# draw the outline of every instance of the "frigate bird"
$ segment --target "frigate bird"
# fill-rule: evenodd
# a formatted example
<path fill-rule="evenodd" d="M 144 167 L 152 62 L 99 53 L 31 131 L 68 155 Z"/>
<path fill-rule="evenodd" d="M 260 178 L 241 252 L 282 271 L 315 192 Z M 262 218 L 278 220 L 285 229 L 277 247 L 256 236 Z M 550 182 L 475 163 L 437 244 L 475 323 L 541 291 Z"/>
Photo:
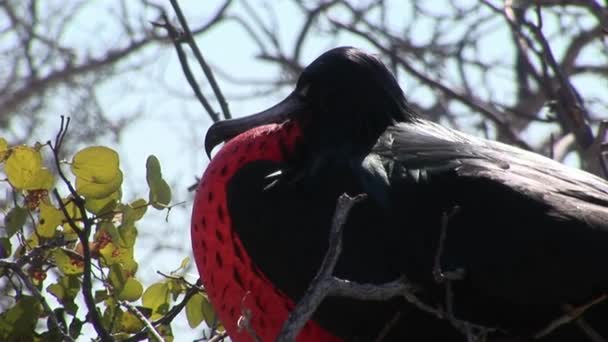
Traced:
<path fill-rule="evenodd" d="M 421 302 L 446 314 L 441 317 L 422 310 L 401 297 L 380 301 L 327 297 L 300 333 L 296 341 L 464 341 L 471 338 L 454 324 L 454 319 L 471 329 L 487 329 L 488 337 L 511 341 L 590 341 L 594 333 L 608 339 L 608 319 L 603 301 L 608 285 L 608 183 L 598 177 L 525 150 L 459 132 L 424 119 L 412 109 L 393 75 L 378 58 L 356 48 L 340 47 L 324 53 L 303 70 L 292 93 L 272 108 L 251 116 L 218 122 L 209 129 L 205 143 L 208 154 L 219 143 L 226 142 L 209 163 L 197 190 L 192 215 L 192 243 L 196 263 L 208 295 L 233 341 L 274 341 L 284 321 L 305 292 L 328 250 L 328 237 L 336 201 L 341 194 L 366 194 L 367 198 L 352 209 L 344 227 L 343 248 L 334 271 L 336 277 L 365 284 L 382 284 L 403 277 L 416 286 L 413 294 Z M 437 279 L 438 268 L 446 279 Z"/>

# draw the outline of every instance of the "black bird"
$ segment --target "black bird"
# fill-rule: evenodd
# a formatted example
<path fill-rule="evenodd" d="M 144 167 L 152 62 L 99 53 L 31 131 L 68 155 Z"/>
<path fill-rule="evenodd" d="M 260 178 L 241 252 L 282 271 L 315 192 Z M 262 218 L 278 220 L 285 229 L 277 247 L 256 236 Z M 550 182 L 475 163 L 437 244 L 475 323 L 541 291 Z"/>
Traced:
<path fill-rule="evenodd" d="M 297 341 L 373 341 L 384 333 L 384 341 L 467 341 L 467 337 L 451 323 L 460 322 L 463 326 L 491 328 L 489 338 L 511 341 L 590 341 L 594 333 L 608 340 L 608 317 L 604 300 L 608 285 L 608 183 L 595 176 L 521 149 L 468 135 L 422 119 L 407 102 L 395 78 L 378 58 L 355 48 L 341 47 L 322 54 L 303 71 L 293 92 L 279 104 L 257 115 L 215 123 L 209 130 L 205 141 L 207 152 L 222 141 L 228 141 L 210 162 L 197 192 L 192 219 L 192 241 L 198 268 L 211 300 L 234 341 L 251 340 L 252 331 L 264 341 L 274 340 L 281 325 L 316 273 L 328 246 L 328 237 L 336 200 L 342 194 L 367 194 L 366 200 L 353 207 L 344 229 L 343 250 L 335 270 L 336 276 L 358 282 L 379 284 L 405 277 L 416 286 L 415 296 L 426 305 L 451 314 L 454 320 L 436 317 L 399 298 L 384 302 L 326 298 Z M 559 318 L 582 316 L 564 324 L 554 324 Z M 439 269 L 448 279 L 437 279 Z"/>

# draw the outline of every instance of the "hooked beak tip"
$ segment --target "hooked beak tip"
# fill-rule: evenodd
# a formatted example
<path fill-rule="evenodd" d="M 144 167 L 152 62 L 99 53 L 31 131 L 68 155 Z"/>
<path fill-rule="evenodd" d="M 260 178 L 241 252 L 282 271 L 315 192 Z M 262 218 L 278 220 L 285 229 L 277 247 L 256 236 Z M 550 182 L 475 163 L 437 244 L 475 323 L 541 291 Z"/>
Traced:
<path fill-rule="evenodd" d="M 279 123 L 294 117 L 304 109 L 305 105 L 294 91 L 282 101 L 274 106 L 262 112 L 246 117 L 215 122 L 209 129 L 205 138 L 205 150 L 207 155 L 211 160 L 211 153 L 214 148 L 221 143 L 229 140 L 243 132 L 255 127 L 272 123 Z"/>

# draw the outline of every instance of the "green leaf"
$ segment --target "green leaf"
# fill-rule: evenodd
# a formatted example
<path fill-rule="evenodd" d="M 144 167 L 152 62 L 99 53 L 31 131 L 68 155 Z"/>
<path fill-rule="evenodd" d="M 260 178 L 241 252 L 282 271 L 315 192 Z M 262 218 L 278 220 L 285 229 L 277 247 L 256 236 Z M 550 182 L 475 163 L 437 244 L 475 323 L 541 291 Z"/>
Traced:
<path fill-rule="evenodd" d="M 210 325 L 217 322 L 217 315 L 214 308 L 208 300 L 206 297 L 202 304 L 202 309 L 205 322 L 206 322 Z"/>
<path fill-rule="evenodd" d="M 80 320 L 76 317 L 74 317 L 69 326 L 69 334 L 73 339 L 77 339 L 80 336 L 82 328 L 85 322 Z"/>
<path fill-rule="evenodd" d="M 0 314 L 0 340 L 5 341 L 26 341 L 33 340 L 33 335 L 36 324 L 42 312 L 42 308 L 37 299 L 31 296 L 22 295 L 13 307 Z"/>
<path fill-rule="evenodd" d="M 28 212 L 26 209 L 19 207 L 13 207 L 4 218 L 4 223 L 6 228 L 7 236 L 9 238 L 14 235 L 17 231 L 21 230 L 25 223 L 27 218 Z"/>
<path fill-rule="evenodd" d="M 160 163 L 154 155 L 150 155 L 147 159 L 146 164 L 147 173 L 146 176 L 147 182 L 150 190 L 149 195 L 149 202 L 154 208 L 160 210 L 165 209 L 171 200 L 171 190 L 167 182 L 162 177 Z"/>
<path fill-rule="evenodd" d="M 165 342 L 172 342 L 174 341 L 174 337 L 172 333 L 172 330 L 170 325 L 161 325 L 157 327 L 158 334 L 159 333 Z"/>
<path fill-rule="evenodd" d="M 95 291 L 94 296 L 95 303 L 99 303 L 105 300 L 109 297 L 107 290 L 103 289 L 105 290 L 99 290 Z"/>
<path fill-rule="evenodd" d="M 39 223 L 37 227 L 37 233 L 41 236 L 45 238 L 51 238 L 55 236 L 56 231 L 57 227 L 61 225 L 65 217 L 62 211 L 47 203 L 41 202 L 39 207 L 40 209 L 39 219 Z"/>
<path fill-rule="evenodd" d="M 100 198 L 87 197 L 85 200 L 85 208 L 90 212 L 99 216 L 109 213 L 115 209 L 122 196 L 121 189 L 119 189 L 106 197 Z"/>
<path fill-rule="evenodd" d="M 133 248 L 128 248 L 122 247 L 112 242 L 105 244 L 105 246 L 99 250 L 100 254 L 103 258 L 103 262 L 107 265 L 121 264 L 126 267 L 134 262 L 133 253 Z"/>
<path fill-rule="evenodd" d="M 127 278 L 119 264 L 114 264 L 110 266 L 109 278 L 110 284 L 113 286 L 109 289 L 113 292 L 119 293 L 118 292 L 122 291 L 123 288 Z"/>
<path fill-rule="evenodd" d="M 176 300 L 179 295 L 186 292 L 187 288 L 184 282 L 180 279 L 168 279 L 167 282 L 173 300 Z"/>
<path fill-rule="evenodd" d="M 127 248 L 131 248 L 134 246 L 138 234 L 137 229 L 133 223 L 129 223 L 129 224 L 121 226 L 118 231 L 120 235 L 123 246 L 123 247 Z"/>
<path fill-rule="evenodd" d="M 148 206 L 148 202 L 143 199 L 138 199 L 123 208 L 123 223 L 134 223 L 142 218 L 145 214 Z"/>
<path fill-rule="evenodd" d="M 169 304 L 169 292 L 168 283 L 163 282 L 153 284 L 146 289 L 142 297 L 142 302 L 143 306 L 151 309 L 153 313 L 152 318 L 153 319 L 159 318 L 162 313 L 164 307 L 168 308 Z"/>
<path fill-rule="evenodd" d="M 47 292 L 51 293 L 64 307 L 69 314 L 75 315 L 78 308 L 74 301 L 81 288 L 81 284 L 78 276 L 63 276 L 58 279 L 57 283 L 52 284 L 47 287 Z"/>
<path fill-rule="evenodd" d="M 152 181 L 153 180 L 162 179 L 162 175 L 160 163 L 157 157 L 153 155 L 149 155 L 146 161 L 146 172 L 147 170 L 146 177 L 148 182 Z"/>
<path fill-rule="evenodd" d="M 66 254 L 68 253 L 60 248 L 56 248 L 52 253 L 56 263 L 59 269 L 66 275 L 78 275 L 83 273 L 84 269 L 84 261 L 80 260 L 73 256 Z"/>
<path fill-rule="evenodd" d="M 2 237 L 1 239 L 0 237 L 0 258 L 6 258 L 11 255 L 12 249 L 10 239 L 6 237 Z"/>
<path fill-rule="evenodd" d="M 203 303 L 208 300 L 200 293 L 195 293 L 186 304 L 186 314 L 188 322 L 190 328 L 195 328 L 204 320 L 203 309 Z"/>
<path fill-rule="evenodd" d="M 82 221 L 82 215 L 80 209 L 74 202 L 71 198 L 67 198 L 63 200 L 64 202 L 65 210 L 70 218 L 71 218 L 77 227 L 83 228 Z M 66 237 L 76 237 L 77 235 L 76 233 L 68 222 L 67 218 L 63 216 L 62 220 L 63 224 L 62 225 L 64 230 L 63 233 Z"/>
<path fill-rule="evenodd" d="M 44 168 L 42 161 L 42 157 L 39 151 L 33 148 L 26 146 L 16 146 L 11 151 L 5 165 L 5 170 L 10 184 L 17 189 L 24 190 L 49 189 L 54 184 L 54 180 L 53 176 L 48 169 Z"/>
<path fill-rule="evenodd" d="M 123 287 L 118 296 L 119 299 L 128 301 L 133 302 L 137 300 L 142 296 L 143 288 L 140 282 L 132 277 L 127 279 Z"/>
<path fill-rule="evenodd" d="M 132 313 L 126 310 L 121 316 L 120 322 L 120 326 L 119 330 L 126 333 L 133 334 L 139 332 L 144 326 L 142 322 Z M 150 341 L 154 341 L 153 339 Z"/>

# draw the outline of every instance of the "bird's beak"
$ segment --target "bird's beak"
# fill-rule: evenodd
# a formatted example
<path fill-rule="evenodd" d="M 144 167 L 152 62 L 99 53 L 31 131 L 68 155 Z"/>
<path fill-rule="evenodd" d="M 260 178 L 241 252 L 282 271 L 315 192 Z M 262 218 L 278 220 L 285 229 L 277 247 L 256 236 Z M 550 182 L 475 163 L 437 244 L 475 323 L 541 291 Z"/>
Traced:
<path fill-rule="evenodd" d="M 305 104 L 295 90 L 283 100 L 270 108 L 261 112 L 241 118 L 231 119 L 220 121 L 213 124 L 209 129 L 205 138 L 205 149 L 207 154 L 211 159 L 211 153 L 214 147 L 222 142 L 227 141 L 243 132 L 255 127 L 266 124 L 275 123 L 280 123 L 292 118 L 299 113 L 305 108 Z"/>

